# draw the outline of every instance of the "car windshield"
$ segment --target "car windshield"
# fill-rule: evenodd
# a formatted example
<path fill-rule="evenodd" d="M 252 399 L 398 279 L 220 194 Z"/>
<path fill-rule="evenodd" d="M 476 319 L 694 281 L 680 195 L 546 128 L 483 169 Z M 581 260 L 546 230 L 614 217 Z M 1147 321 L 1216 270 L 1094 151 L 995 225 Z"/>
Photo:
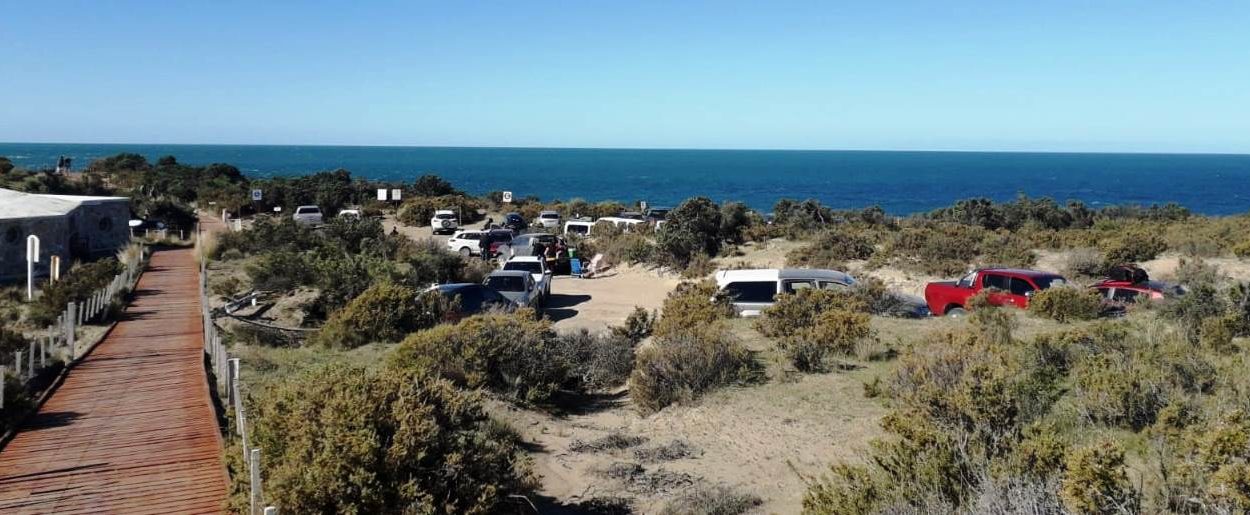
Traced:
<path fill-rule="evenodd" d="M 516 292 L 521 292 L 525 291 L 525 282 L 523 277 L 519 276 L 510 276 L 492 276 L 488 278 L 486 284 L 491 287 L 499 291 Z"/>
<path fill-rule="evenodd" d="M 315 207 L 303 207 L 298 210 L 299 214 L 320 214 L 319 208 Z"/>
<path fill-rule="evenodd" d="M 1040 277 L 1034 278 L 1034 281 L 1040 289 L 1046 289 L 1054 287 L 1060 287 L 1068 284 L 1065 278 L 1058 276 L 1046 276 L 1044 277 Z"/>
<path fill-rule="evenodd" d="M 444 213 L 440 214 L 436 214 L 435 217 L 437 219 L 454 219 L 457 217 L 453 214 L 449 213 Z"/>
<path fill-rule="evenodd" d="M 511 261 L 506 263 L 503 269 L 507 270 L 524 271 L 535 274 L 541 274 L 543 271 L 540 263 L 535 261 Z"/>
<path fill-rule="evenodd" d="M 480 233 L 461 233 L 454 238 L 465 240 L 476 240 L 480 239 L 481 235 Z"/>
<path fill-rule="evenodd" d="M 540 213 L 540 218 L 547 219 L 557 219 L 559 218 L 559 214 L 555 213 L 542 213 L 541 215 Z"/>
<path fill-rule="evenodd" d="M 584 234 L 588 233 L 589 227 L 585 225 L 571 225 L 568 227 L 568 231 L 573 233 Z"/>

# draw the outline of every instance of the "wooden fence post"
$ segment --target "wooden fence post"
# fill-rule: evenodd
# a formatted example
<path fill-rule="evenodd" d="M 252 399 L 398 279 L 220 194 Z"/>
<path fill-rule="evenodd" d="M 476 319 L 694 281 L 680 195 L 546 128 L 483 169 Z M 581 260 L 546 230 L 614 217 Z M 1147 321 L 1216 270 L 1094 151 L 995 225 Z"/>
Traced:
<path fill-rule="evenodd" d="M 0 410 L 4 410 L 4 395 L 7 383 L 6 374 L 6 368 L 4 365 L 0 365 Z"/>
<path fill-rule="evenodd" d="M 260 467 L 260 449 L 256 448 L 251 450 L 249 458 L 250 480 L 250 514 L 255 514 L 257 507 L 261 502 L 260 497 L 261 493 L 260 476 L 259 465 Z"/>
<path fill-rule="evenodd" d="M 35 356 L 36 344 L 33 340 L 29 344 L 29 351 L 27 367 L 28 369 L 28 375 L 32 378 L 34 377 L 35 365 Z"/>
<path fill-rule="evenodd" d="M 74 321 L 76 317 L 77 306 L 74 302 L 70 302 L 68 306 L 65 329 L 65 334 L 68 350 L 69 348 L 69 361 L 76 359 L 76 342 Z"/>
<path fill-rule="evenodd" d="M 16 372 L 16 375 L 19 381 L 23 381 L 22 360 L 22 351 L 19 350 L 15 352 L 15 362 L 14 364 Z"/>
<path fill-rule="evenodd" d="M 235 399 L 235 386 L 239 380 L 238 374 L 239 368 L 239 358 L 228 358 L 227 375 L 227 391 L 226 400 L 229 406 L 233 408 Z"/>
<path fill-rule="evenodd" d="M 47 365 L 46 361 L 47 359 L 47 349 L 50 344 L 50 337 L 46 339 L 42 337 L 37 337 L 40 344 L 40 367 L 44 369 Z"/>

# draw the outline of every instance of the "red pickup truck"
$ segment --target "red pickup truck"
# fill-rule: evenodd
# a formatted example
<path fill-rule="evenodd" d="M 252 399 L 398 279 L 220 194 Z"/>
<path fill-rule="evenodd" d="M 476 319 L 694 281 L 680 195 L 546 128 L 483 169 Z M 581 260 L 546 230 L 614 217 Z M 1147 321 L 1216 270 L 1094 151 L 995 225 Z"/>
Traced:
<path fill-rule="evenodd" d="M 925 286 L 925 298 L 931 313 L 935 316 L 949 315 L 956 316 L 962 315 L 966 312 L 968 300 L 983 290 L 990 289 L 989 302 L 997 306 L 1015 306 L 1021 308 L 1027 308 L 1029 300 L 1035 291 L 1066 284 L 1067 280 L 1058 274 L 1021 269 L 993 268 L 976 270 L 957 281 L 933 282 Z"/>

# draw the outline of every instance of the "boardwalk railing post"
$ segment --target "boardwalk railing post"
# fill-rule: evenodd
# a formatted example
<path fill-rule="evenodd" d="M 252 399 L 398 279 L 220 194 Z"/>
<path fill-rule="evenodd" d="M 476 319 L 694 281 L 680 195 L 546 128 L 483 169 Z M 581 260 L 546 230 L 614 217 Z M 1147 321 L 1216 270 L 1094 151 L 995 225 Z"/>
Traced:
<path fill-rule="evenodd" d="M 28 366 L 28 375 L 32 378 L 34 377 L 35 365 L 36 344 L 33 340 L 29 343 Z"/>
<path fill-rule="evenodd" d="M 235 407 L 235 401 L 238 378 L 239 362 L 239 358 L 229 358 L 227 370 L 227 403 L 233 410 Z M 237 409 L 236 414 L 237 417 Z"/>
<path fill-rule="evenodd" d="M 15 365 L 16 375 L 19 381 L 24 381 L 23 377 L 22 362 L 22 351 L 18 350 L 15 354 Z"/>
<path fill-rule="evenodd" d="M 251 449 L 249 460 L 250 478 L 250 514 L 256 514 L 258 505 L 261 503 L 260 496 L 260 474 L 259 470 L 260 458 L 260 449 Z"/>
<path fill-rule="evenodd" d="M 4 410 L 4 394 L 6 389 L 5 387 L 7 383 L 6 374 L 6 367 L 0 364 L 0 411 Z"/>
<path fill-rule="evenodd" d="M 68 306 L 65 329 L 65 336 L 69 353 L 69 361 L 76 360 L 76 348 L 74 320 L 75 320 L 77 307 L 74 302 L 70 302 Z"/>

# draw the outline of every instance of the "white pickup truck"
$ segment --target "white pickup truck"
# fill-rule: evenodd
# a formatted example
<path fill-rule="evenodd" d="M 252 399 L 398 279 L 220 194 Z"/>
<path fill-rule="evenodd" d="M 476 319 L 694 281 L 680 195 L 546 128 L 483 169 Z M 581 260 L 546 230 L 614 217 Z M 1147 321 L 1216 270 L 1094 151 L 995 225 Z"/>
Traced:
<path fill-rule="evenodd" d="M 319 207 L 314 205 L 297 206 L 292 218 L 295 222 L 309 225 L 318 226 L 323 223 L 323 216 Z"/>
<path fill-rule="evenodd" d="M 532 275 L 535 282 L 544 299 L 550 295 L 553 272 L 547 268 L 544 258 L 537 256 L 515 256 L 508 260 L 503 266 L 503 270 L 508 271 L 523 271 L 528 272 Z"/>

